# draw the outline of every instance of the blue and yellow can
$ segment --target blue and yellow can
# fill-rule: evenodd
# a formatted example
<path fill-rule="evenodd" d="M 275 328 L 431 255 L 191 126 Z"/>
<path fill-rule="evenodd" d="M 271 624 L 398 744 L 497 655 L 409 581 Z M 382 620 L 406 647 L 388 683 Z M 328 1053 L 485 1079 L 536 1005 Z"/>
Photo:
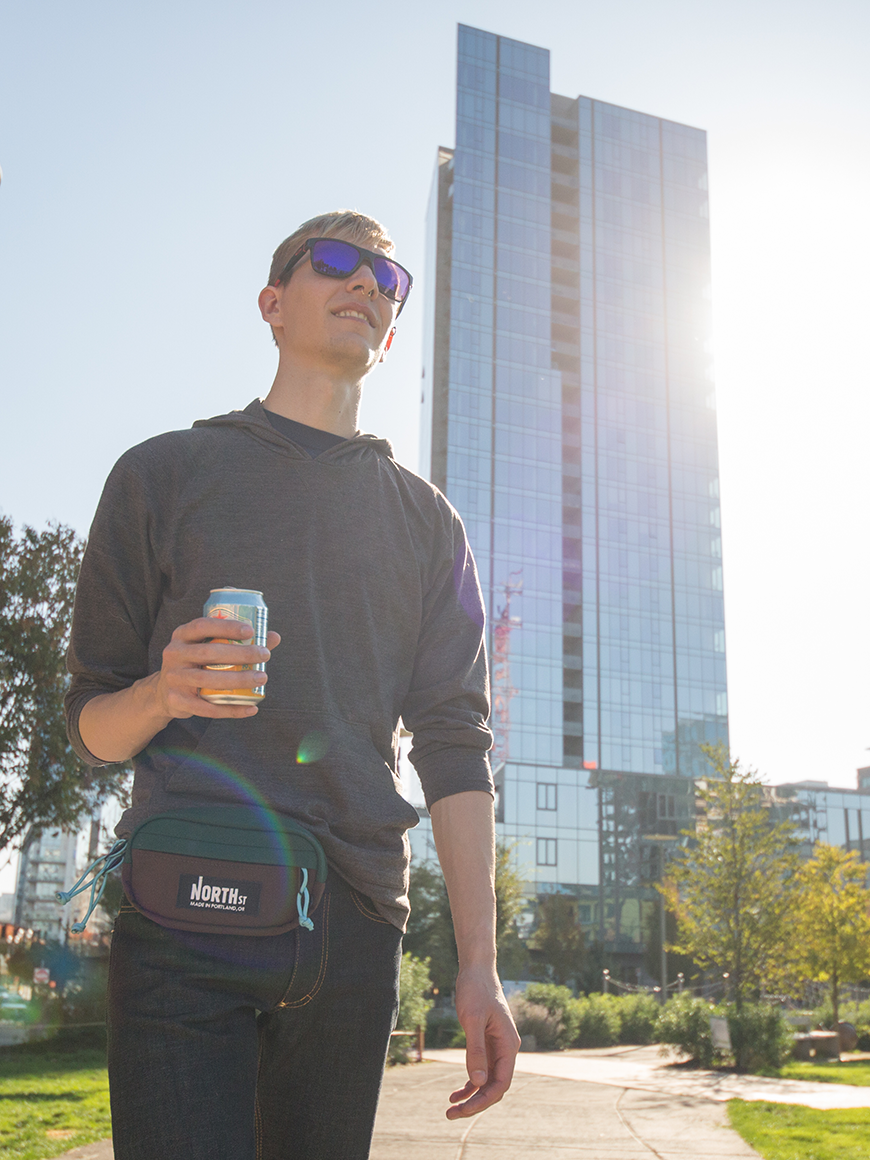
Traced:
<path fill-rule="evenodd" d="M 253 640 L 244 642 L 217 637 L 213 638 L 216 643 L 253 644 L 266 647 L 268 619 L 268 611 L 261 592 L 231 587 L 212 589 L 204 605 L 203 614 L 207 618 L 236 620 L 250 625 L 254 633 Z M 203 699 L 216 704 L 258 704 L 265 698 L 262 686 L 251 688 L 221 689 L 200 688 L 199 694 Z M 265 671 L 265 664 L 261 662 L 255 665 L 245 664 L 236 665 L 224 664 L 204 666 L 210 671 Z"/>

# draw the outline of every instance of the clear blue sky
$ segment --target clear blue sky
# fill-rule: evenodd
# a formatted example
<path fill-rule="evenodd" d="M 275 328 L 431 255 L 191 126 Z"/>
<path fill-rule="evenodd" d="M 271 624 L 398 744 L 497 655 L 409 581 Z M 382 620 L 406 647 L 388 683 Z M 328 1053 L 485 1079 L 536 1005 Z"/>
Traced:
<path fill-rule="evenodd" d="M 148 5 L 44 2 L 0 5 L 0 365 L 6 435 L 0 467 L 0 508 L 20 523 L 59 519 L 86 533 L 104 477 L 121 451 L 148 436 L 245 403 L 268 390 L 276 359 L 255 304 L 274 246 L 300 221 L 325 208 L 358 207 L 387 222 L 403 262 L 422 279 L 425 206 L 436 146 L 453 143 L 456 22 L 460 21 L 550 48 L 554 91 L 603 99 L 708 129 L 732 741 L 737 754 L 776 781 L 813 777 L 853 785 L 856 765 L 870 764 L 868 582 L 870 575 L 867 333 L 870 159 L 870 7 L 865 0 L 572 2 L 375 5 L 152 0 Z M 362 423 L 393 440 L 401 459 L 416 464 L 422 294 L 414 292 L 389 363 L 369 383 Z"/>

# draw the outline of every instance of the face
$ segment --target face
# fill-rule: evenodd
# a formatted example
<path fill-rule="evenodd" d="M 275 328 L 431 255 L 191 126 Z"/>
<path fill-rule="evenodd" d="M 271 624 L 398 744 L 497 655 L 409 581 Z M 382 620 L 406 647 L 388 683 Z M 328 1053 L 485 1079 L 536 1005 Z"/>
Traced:
<path fill-rule="evenodd" d="M 273 326 L 282 355 L 361 377 L 369 372 L 381 359 L 398 306 L 379 292 L 372 269 L 364 264 L 348 278 L 330 278 L 317 273 L 311 268 L 310 255 L 306 253 L 292 272 L 288 281 L 280 287 L 268 287 L 260 294 L 260 306 L 264 319 Z M 385 251 L 369 244 L 363 247 L 388 256 Z M 353 240 L 341 234 L 335 234 L 344 240 Z"/>

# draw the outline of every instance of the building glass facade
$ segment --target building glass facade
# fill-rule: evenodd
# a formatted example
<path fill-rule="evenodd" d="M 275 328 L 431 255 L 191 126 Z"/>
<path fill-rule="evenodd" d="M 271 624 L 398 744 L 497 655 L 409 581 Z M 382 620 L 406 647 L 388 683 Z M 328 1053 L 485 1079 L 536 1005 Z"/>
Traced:
<path fill-rule="evenodd" d="M 548 51 L 460 25 L 455 149 L 439 149 L 428 219 L 426 358 L 423 379 L 422 468 L 460 511 L 478 562 L 489 615 L 499 825 L 504 836 L 517 841 L 525 877 L 536 889 L 572 891 L 600 937 L 628 953 L 641 947 L 645 908 L 652 907 L 650 848 L 642 841 L 645 826 L 689 821 L 692 779 L 708 769 L 699 744 L 728 740 L 715 402 L 710 363 L 709 248 L 705 133 L 584 97 L 570 99 L 550 93 Z M 421 850 L 426 828 L 412 840 Z"/>
<path fill-rule="evenodd" d="M 870 859 L 870 769 L 858 769 L 858 784 L 855 790 L 829 786 L 825 781 L 805 781 L 781 784 L 770 790 L 772 801 L 783 819 L 793 822 L 803 858 L 810 857 L 815 844 L 820 842 L 841 847 L 847 851 L 855 851 L 862 862 Z"/>

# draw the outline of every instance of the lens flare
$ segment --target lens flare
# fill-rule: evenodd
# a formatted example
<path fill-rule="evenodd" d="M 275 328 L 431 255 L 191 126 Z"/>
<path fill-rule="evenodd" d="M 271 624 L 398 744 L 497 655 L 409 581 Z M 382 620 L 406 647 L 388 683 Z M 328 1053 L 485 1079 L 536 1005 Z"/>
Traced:
<path fill-rule="evenodd" d="M 162 754 L 184 766 L 186 772 L 197 772 L 207 775 L 211 783 L 209 798 L 215 805 L 224 803 L 249 806 L 270 838 L 273 849 L 279 852 L 284 866 L 293 864 L 288 836 L 281 824 L 280 814 L 269 805 L 261 792 L 240 772 L 214 759 L 191 754 L 188 749 L 161 749 Z M 163 927 L 163 934 L 183 944 L 191 951 L 228 963 L 236 964 L 247 970 L 274 970 L 273 952 L 266 945 L 276 940 L 254 938 L 244 935 L 217 935 L 175 930 Z"/>
<path fill-rule="evenodd" d="M 304 736 L 299 746 L 296 758 L 297 764 L 312 764 L 322 759 L 327 753 L 329 746 L 329 738 L 325 732 L 313 731 Z"/>

